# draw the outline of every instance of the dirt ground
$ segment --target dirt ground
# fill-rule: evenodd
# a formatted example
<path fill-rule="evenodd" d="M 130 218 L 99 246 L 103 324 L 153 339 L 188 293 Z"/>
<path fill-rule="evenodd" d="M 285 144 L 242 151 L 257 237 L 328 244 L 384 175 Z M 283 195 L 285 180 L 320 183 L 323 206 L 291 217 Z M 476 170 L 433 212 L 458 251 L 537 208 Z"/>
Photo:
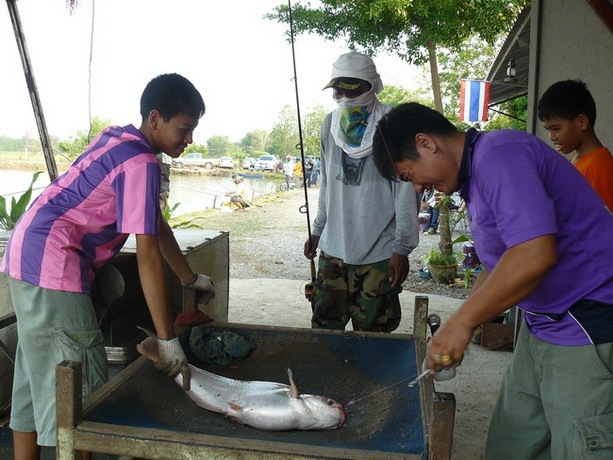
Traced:
<path fill-rule="evenodd" d="M 230 230 L 230 285 L 229 318 L 231 322 L 285 326 L 306 328 L 310 327 L 310 307 L 304 296 L 304 286 L 309 278 L 309 266 L 301 251 L 307 234 L 305 215 L 297 210 L 305 203 L 304 192 L 295 191 L 288 193 L 280 193 L 276 200 L 262 203 L 261 207 L 253 206 L 244 212 L 216 213 L 205 217 L 206 229 Z M 512 355 L 509 351 L 493 351 L 479 345 L 471 344 L 455 378 L 446 382 L 438 382 L 434 385 L 437 391 L 454 393 L 456 401 L 456 414 L 452 459 L 457 460 L 470 460 L 483 459 L 487 429 L 502 377 Z M 439 241 L 437 235 L 422 235 L 420 245 L 410 257 L 411 271 L 400 298 L 403 310 L 403 318 L 397 333 L 412 333 L 413 311 L 415 295 L 426 295 L 429 299 L 429 312 L 439 314 L 444 322 L 468 294 L 468 290 L 440 285 L 431 280 L 423 280 L 418 277 L 422 256 Z M 311 219 L 314 219 L 318 192 L 316 188 L 308 190 Z"/>

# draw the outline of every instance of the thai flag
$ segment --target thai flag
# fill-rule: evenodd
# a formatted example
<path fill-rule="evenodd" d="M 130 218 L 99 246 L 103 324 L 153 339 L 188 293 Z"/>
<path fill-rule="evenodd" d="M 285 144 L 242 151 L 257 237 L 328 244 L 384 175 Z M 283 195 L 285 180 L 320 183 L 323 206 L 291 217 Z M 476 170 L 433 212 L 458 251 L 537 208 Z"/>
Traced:
<path fill-rule="evenodd" d="M 460 121 L 471 122 L 479 122 L 488 120 L 488 108 L 490 87 L 491 83 L 487 81 L 471 80 L 466 80 L 462 79 L 460 93 Z"/>

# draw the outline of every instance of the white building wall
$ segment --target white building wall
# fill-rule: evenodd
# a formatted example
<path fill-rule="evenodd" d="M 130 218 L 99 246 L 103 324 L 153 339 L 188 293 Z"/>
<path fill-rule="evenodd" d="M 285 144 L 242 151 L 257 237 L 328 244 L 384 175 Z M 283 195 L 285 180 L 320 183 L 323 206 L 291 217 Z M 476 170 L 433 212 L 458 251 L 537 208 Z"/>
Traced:
<path fill-rule="evenodd" d="M 537 103 L 543 92 L 553 83 L 560 80 L 571 79 L 580 79 L 586 83 L 596 102 L 597 116 L 595 127 L 597 135 L 603 144 L 613 151 L 613 34 L 591 6 L 584 0 L 536 0 L 532 2 L 531 33 L 531 48 L 528 131 L 547 141 L 547 135 L 536 113 Z"/>

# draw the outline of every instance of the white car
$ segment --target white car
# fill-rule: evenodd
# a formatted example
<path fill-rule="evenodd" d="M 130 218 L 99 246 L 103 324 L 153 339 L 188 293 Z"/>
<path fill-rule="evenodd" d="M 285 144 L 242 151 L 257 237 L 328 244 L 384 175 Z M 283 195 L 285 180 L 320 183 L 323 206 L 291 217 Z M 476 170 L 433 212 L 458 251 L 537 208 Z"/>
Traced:
<path fill-rule="evenodd" d="M 272 172 L 276 171 L 279 165 L 280 161 L 276 155 L 261 155 L 255 164 L 254 169 L 261 171 L 268 171 Z"/>
<path fill-rule="evenodd" d="M 257 160 L 253 157 L 247 157 L 243 160 L 242 165 L 242 169 L 252 169 L 252 166 L 256 161 Z"/>
<path fill-rule="evenodd" d="M 219 158 L 218 166 L 219 168 L 223 168 L 234 169 L 234 160 L 230 157 L 223 157 Z"/>
<path fill-rule="evenodd" d="M 207 158 L 201 153 L 197 152 L 193 152 L 187 154 L 183 156 L 172 160 L 173 166 L 180 169 L 186 166 L 203 167 L 207 169 L 211 169 L 218 165 L 219 159 L 215 158 Z"/>

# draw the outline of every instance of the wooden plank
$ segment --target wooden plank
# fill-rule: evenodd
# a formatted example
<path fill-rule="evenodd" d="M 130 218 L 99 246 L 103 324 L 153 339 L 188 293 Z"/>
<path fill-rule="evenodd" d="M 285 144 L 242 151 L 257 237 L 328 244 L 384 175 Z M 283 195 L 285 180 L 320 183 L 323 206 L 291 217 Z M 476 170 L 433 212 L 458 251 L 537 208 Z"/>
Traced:
<path fill-rule="evenodd" d="M 429 300 L 427 296 L 416 296 L 415 299 L 414 311 L 413 330 L 413 338 L 416 340 L 426 339 L 427 335 L 427 318 L 428 314 Z"/>
<path fill-rule="evenodd" d="M 48 132 L 41 102 L 38 91 L 31 62 L 26 43 L 26 40 L 17 6 L 17 0 L 7 0 L 7 5 L 17 44 L 26 82 L 32 105 L 34 115 L 38 129 L 42 148 L 50 181 L 52 181 L 58 177 L 58 171 L 53 152 L 51 140 L 50 136 Z"/>
<path fill-rule="evenodd" d="M 429 453 L 429 458 L 433 460 L 442 460 L 451 459 L 452 449 L 455 414 L 455 396 L 451 393 L 436 393 L 433 403 L 433 420 L 430 429 L 430 441 L 428 445 Z"/>
<path fill-rule="evenodd" d="M 285 460 L 322 458 L 336 459 L 379 460 L 422 459 L 421 455 L 402 454 L 372 451 L 368 452 L 345 448 L 320 448 L 316 454 L 304 454 L 304 445 L 298 444 L 251 439 L 247 442 L 243 439 L 235 439 L 229 436 L 223 437 L 173 431 L 97 423 L 84 421 L 75 431 L 75 448 L 90 451 L 118 455 L 127 455 L 139 458 L 166 458 L 175 460 L 201 458 L 212 459 L 221 458 L 225 459 L 276 460 Z"/>
<path fill-rule="evenodd" d="M 81 369 L 81 363 L 72 361 L 62 361 L 56 368 L 56 409 L 57 431 L 56 458 L 60 460 L 81 460 L 82 456 L 80 451 L 75 451 L 75 446 L 74 427 L 76 427 L 82 416 L 82 393 L 81 384 L 82 380 Z"/>

